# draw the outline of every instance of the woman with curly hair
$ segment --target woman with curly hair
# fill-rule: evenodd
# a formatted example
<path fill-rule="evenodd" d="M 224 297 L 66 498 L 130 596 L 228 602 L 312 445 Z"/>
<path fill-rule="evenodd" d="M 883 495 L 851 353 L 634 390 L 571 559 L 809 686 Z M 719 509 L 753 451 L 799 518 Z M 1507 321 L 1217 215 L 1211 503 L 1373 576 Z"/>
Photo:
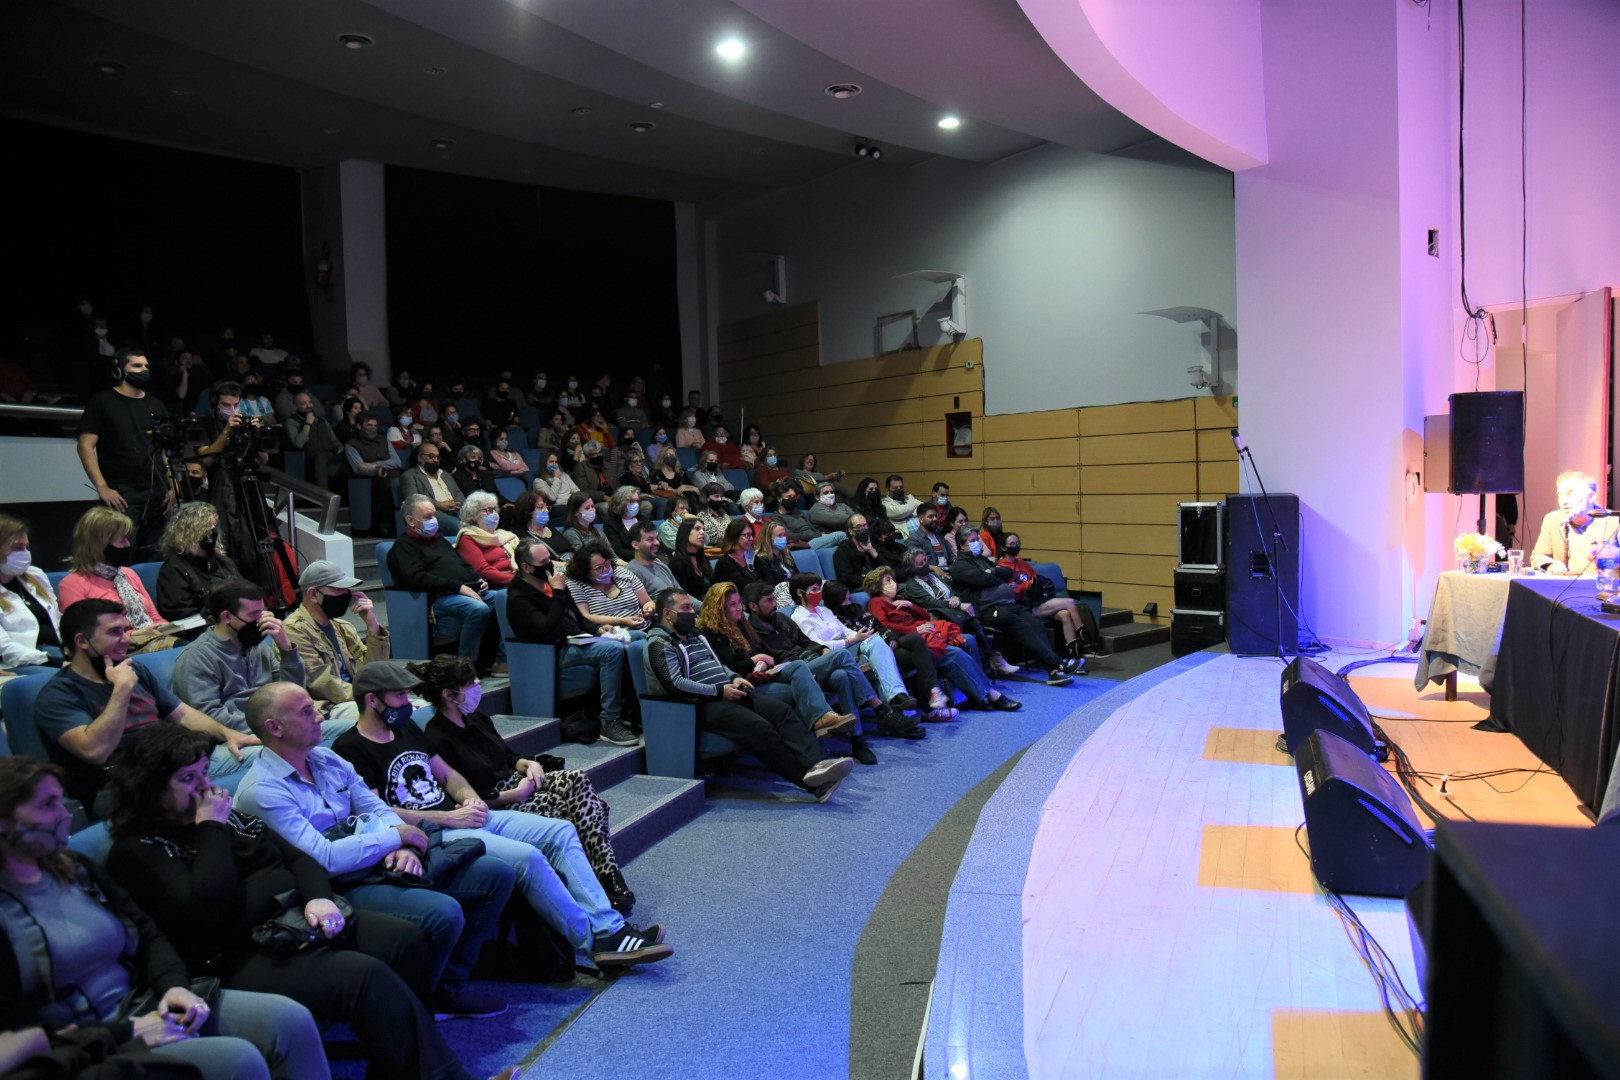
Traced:
<path fill-rule="evenodd" d="M 457 654 L 442 654 L 431 661 L 413 663 L 407 666 L 422 682 L 419 692 L 427 698 L 434 712 L 423 733 L 428 746 L 482 795 L 491 809 L 506 809 L 566 820 L 574 825 L 591 866 L 614 908 L 624 915 L 631 913 L 636 897 L 626 884 L 613 849 L 609 827 L 609 810 L 584 770 L 546 770 L 538 761 L 520 757 L 508 749 L 489 716 L 479 710 L 483 693 L 474 664 Z"/>
<path fill-rule="evenodd" d="M 218 510 L 209 503 L 194 502 L 181 505 L 170 520 L 160 540 L 159 549 L 164 557 L 158 578 L 157 608 L 172 620 L 204 613 L 209 591 L 222 580 L 241 576 L 238 566 L 228 555 L 224 539 L 220 536 Z"/>
<path fill-rule="evenodd" d="M 570 595 L 586 621 L 599 627 L 623 627 L 635 634 L 644 635 L 656 608 L 640 580 L 629 569 L 616 566 L 613 554 L 604 541 L 597 539 L 587 543 L 576 551 L 567 568 Z"/>

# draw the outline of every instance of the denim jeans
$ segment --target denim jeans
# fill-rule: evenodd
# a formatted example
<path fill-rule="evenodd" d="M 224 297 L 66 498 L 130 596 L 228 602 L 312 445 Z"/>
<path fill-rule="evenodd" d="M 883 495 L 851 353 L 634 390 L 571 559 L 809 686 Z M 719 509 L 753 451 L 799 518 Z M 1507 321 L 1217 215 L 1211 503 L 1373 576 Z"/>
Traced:
<path fill-rule="evenodd" d="M 281 995 L 222 989 L 215 1009 L 200 1029 L 199 1036 L 155 1049 L 155 1053 L 195 1065 L 204 1076 L 248 1080 L 271 1076 L 317 1080 L 331 1076 L 319 1030 L 310 1012 L 302 1005 Z"/>
<path fill-rule="evenodd" d="M 538 916 L 578 949 L 589 949 L 596 935 L 613 935 L 625 925 L 622 917 L 612 908 L 569 821 L 515 811 L 493 810 L 483 829 L 446 829 L 443 835 L 447 840 L 470 836 L 484 842 L 488 855 L 505 863 L 516 873 L 516 886 Z"/>
<path fill-rule="evenodd" d="M 792 705 L 798 719 L 813 733 L 815 722 L 829 710 L 827 697 L 819 685 L 809 665 L 803 662 L 794 661 L 783 665 L 772 681 L 755 688 L 756 693 Z"/>
<path fill-rule="evenodd" d="M 419 926 L 433 954 L 431 969 L 433 982 L 440 993 L 453 996 L 463 991 L 484 944 L 497 932 L 501 914 L 515 886 L 515 874 L 507 862 L 488 853 L 467 863 L 450 878 L 443 890 L 368 883 L 348 889 L 347 898 L 356 909 L 368 909 L 403 918 Z"/>
<path fill-rule="evenodd" d="M 812 673 L 823 688 L 837 702 L 840 712 L 858 714 L 861 706 L 878 695 L 860 668 L 854 654 L 849 649 L 828 651 L 808 662 Z"/>
<path fill-rule="evenodd" d="M 446 636 L 456 633 L 459 637 L 458 653 L 462 656 L 477 662 L 483 654 L 483 640 L 487 629 L 496 616 L 486 600 L 473 598 L 457 593 L 451 593 L 432 600 L 432 610 L 441 631 Z"/>
<path fill-rule="evenodd" d="M 856 647 L 861 659 L 869 665 L 878 680 L 881 694 L 885 702 L 892 701 L 897 695 L 906 694 L 906 688 L 892 650 L 881 636 L 873 635 Z"/>
<path fill-rule="evenodd" d="M 821 535 L 809 541 L 810 550 L 817 550 L 827 547 L 834 547 L 848 537 L 844 531 L 836 531 Z"/>
<path fill-rule="evenodd" d="M 988 696 L 992 689 L 991 685 L 976 657 L 963 648 L 954 645 L 947 648 L 944 656 L 937 660 L 939 670 L 952 683 L 963 691 L 970 703 L 979 706 L 988 705 Z"/>
<path fill-rule="evenodd" d="M 600 686 L 601 714 L 604 725 L 619 721 L 621 710 L 621 691 L 627 645 L 605 639 L 579 644 L 565 644 L 561 651 L 558 697 L 565 698 L 576 695 L 594 685 Z"/>

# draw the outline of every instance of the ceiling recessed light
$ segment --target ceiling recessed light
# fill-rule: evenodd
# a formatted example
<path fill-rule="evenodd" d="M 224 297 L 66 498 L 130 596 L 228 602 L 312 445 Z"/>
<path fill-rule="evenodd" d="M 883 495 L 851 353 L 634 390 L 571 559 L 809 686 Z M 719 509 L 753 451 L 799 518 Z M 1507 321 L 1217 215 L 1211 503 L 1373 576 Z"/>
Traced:
<path fill-rule="evenodd" d="M 664 107 L 664 103 L 660 101 L 654 101 L 649 103 L 648 107 L 654 109 L 661 109 Z"/>
<path fill-rule="evenodd" d="M 863 88 L 857 84 L 849 83 L 841 83 L 827 86 L 824 91 L 827 95 L 839 100 L 845 100 L 861 93 Z"/>
<path fill-rule="evenodd" d="M 92 61 L 93 68 L 98 72 L 105 75 L 115 75 L 125 71 L 125 65 L 120 61 L 103 59 Z"/>
<path fill-rule="evenodd" d="M 636 121 L 630 123 L 629 127 L 632 132 L 639 134 L 645 133 L 654 129 L 656 125 L 652 122 L 646 121 Z"/>
<path fill-rule="evenodd" d="M 434 148 L 442 151 L 447 150 L 454 145 L 454 140 L 447 138 L 436 138 L 431 140 L 431 144 Z"/>
<path fill-rule="evenodd" d="M 734 61 L 739 59 L 746 53 L 746 48 L 743 42 L 736 38 L 728 38 L 718 43 L 715 50 L 718 55 L 724 59 Z"/>
<path fill-rule="evenodd" d="M 436 65 L 431 65 L 423 68 L 423 73 L 430 76 L 440 76 L 446 73 L 447 69 L 444 67 Z"/>
<path fill-rule="evenodd" d="M 577 116 L 583 116 L 590 115 L 593 110 L 589 107 L 582 106 L 571 109 L 571 114 Z"/>
<path fill-rule="evenodd" d="M 336 36 L 338 42 L 348 49 L 357 50 L 372 47 L 376 42 L 368 35 L 360 33 L 343 33 Z"/>
<path fill-rule="evenodd" d="M 958 128 L 961 124 L 960 119 L 953 115 L 948 115 L 938 120 L 938 126 L 943 129 L 950 130 Z"/>

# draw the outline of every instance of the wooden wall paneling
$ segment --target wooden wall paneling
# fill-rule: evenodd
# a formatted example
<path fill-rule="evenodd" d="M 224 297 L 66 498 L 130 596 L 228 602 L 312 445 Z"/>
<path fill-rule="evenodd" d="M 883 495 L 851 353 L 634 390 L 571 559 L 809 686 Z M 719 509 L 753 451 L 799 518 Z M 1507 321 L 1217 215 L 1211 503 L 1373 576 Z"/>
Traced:
<path fill-rule="evenodd" d="M 1168 556 L 1179 556 L 1179 531 L 1176 525 L 1116 524 L 1104 524 L 1089 522 L 1082 524 L 1082 550 L 1095 553 L 1135 553 Z"/>
<path fill-rule="evenodd" d="M 1083 408 L 1079 411 L 1080 435 L 1087 436 L 1182 430 L 1194 427 L 1194 399 L 1178 399 L 1169 401 L 1133 403 Z"/>
<path fill-rule="evenodd" d="M 1222 501 L 1228 495 L 1240 491 L 1241 468 L 1237 460 L 1217 462 L 1200 462 L 1198 479 L 1199 499 L 1207 501 Z"/>
<path fill-rule="evenodd" d="M 1200 429 L 1209 428 L 1218 428 L 1227 431 L 1239 427 L 1236 398 L 1230 395 L 1216 397 L 1194 397 L 1195 426 Z"/>
<path fill-rule="evenodd" d="M 1156 462 L 1136 465 L 1082 466 L 1080 472 L 1081 490 L 1087 495 L 1174 492 L 1197 488 L 1197 469 L 1193 462 Z"/>
<path fill-rule="evenodd" d="M 1046 411 L 985 416 L 983 424 L 983 437 L 988 442 L 1045 439 L 1073 439 L 1079 436 L 1079 409 L 1063 409 Z"/>
<path fill-rule="evenodd" d="M 1198 460 L 1197 434 L 1190 430 L 1136 434 L 1088 436 L 1079 439 L 1080 464 L 1085 465 L 1117 465 L 1159 462 L 1184 462 Z"/>
<path fill-rule="evenodd" d="M 1179 557 L 1171 555 L 1128 554 L 1087 552 L 1087 578 L 1095 580 L 1144 585 L 1173 585 L 1173 572 Z"/>
<path fill-rule="evenodd" d="M 1079 491 L 1080 473 L 1078 466 L 1057 467 L 985 468 L 985 480 L 986 500 L 993 501 L 1002 494 L 1036 494 L 1057 495 L 1072 494 Z"/>
<path fill-rule="evenodd" d="M 1071 582 L 1070 587 L 1102 594 L 1106 606 L 1121 608 L 1136 612 L 1139 619 L 1160 623 L 1167 622 L 1174 603 L 1173 582 L 1162 586 L 1100 581 L 1083 577 L 1077 584 Z M 1159 614 L 1150 620 L 1141 615 L 1144 606 L 1151 602 L 1157 604 Z"/>
<path fill-rule="evenodd" d="M 819 305 L 813 302 L 785 308 L 752 318 L 723 324 L 717 328 L 717 340 L 723 345 L 769 334 L 786 328 L 810 324 L 819 326 Z"/>
<path fill-rule="evenodd" d="M 1177 525 L 1176 503 L 1184 501 L 1196 501 L 1196 492 L 1186 491 L 1177 493 L 1150 494 L 1088 495 L 1082 497 L 1083 520 L 1089 523 L 1120 524 L 1126 525 L 1145 524 Z"/>
<path fill-rule="evenodd" d="M 1229 429 L 1205 429 L 1197 432 L 1197 461 L 1237 461 L 1237 452 L 1229 433 Z"/>

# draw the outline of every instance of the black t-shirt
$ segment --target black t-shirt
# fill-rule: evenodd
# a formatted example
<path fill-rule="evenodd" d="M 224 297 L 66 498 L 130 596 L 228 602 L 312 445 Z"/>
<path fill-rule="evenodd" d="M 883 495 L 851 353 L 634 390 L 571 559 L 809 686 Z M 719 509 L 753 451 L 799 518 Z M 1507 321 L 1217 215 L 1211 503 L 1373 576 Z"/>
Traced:
<path fill-rule="evenodd" d="M 149 433 L 156 418 L 168 415 L 166 407 L 151 392 L 139 399 L 127 397 L 111 388 L 93 396 L 84 409 L 80 423 L 80 433 L 98 435 L 96 454 L 104 479 L 112 486 L 145 489 L 162 481 L 162 467 Z"/>
<path fill-rule="evenodd" d="M 430 759 L 432 755 L 413 721 L 407 720 L 391 729 L 395 738 L 387 743 L 376 743 L 363 736 L 358 727 L 349 729 L 334 742 L 332 749 L 352 764 L 365 783 L 377 791 L 382 799 L 391 806 L 421 812 L 451 811 L 457 807 L 434 776 Z"/>
<path fill-rule="evenodd" d="M 437 714 L 428 723 L 423 733 L 427 746 L 487 798 L 495 796 L 497 785 L 513 773 L 517 756 L 510 751 L 487 715 L 477 712 L 464 716 L 465 728 L 457 728 L 452 722 Z"/>

